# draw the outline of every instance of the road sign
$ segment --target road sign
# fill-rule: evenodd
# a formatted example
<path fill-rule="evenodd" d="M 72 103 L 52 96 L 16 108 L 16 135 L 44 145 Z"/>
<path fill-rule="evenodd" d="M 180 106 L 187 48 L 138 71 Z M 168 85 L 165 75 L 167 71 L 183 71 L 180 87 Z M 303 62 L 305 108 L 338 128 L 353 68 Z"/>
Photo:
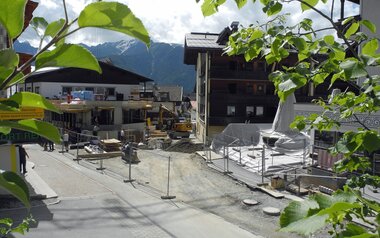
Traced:
<path fill-rule="evenodd" d="M 5 135 L 5 134 L 0 133 L 0 144 L 3 143 L 11 142 L 12 143 L 38 143 L 40 140 L 40 136 L 36 134 L 31 132 L 12 129 L 10 133 Z"/>
<path fill-rule="evenodd" d="M 22 108 L 21 110 L 17 111 L 1 111 L 0 109 L 0 120 L 13 120 L 32 119 L 32 118 L 39 119 L 43 119 L 44 117 L 44 110 L 40 108 Z"/>

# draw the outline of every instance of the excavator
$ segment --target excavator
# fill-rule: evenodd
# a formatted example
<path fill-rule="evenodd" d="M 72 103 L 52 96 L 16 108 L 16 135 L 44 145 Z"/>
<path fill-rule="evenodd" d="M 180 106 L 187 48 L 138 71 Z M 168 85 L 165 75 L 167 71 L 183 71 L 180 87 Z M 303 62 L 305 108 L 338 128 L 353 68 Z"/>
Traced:
<path fill-rule="evenodd" d="M 177 116 L 178 115 L 160 103 L 159 110 L 158 129 L 163 130 L 164 128 L 164 115 L 165 111 L 168 115 L 169 113 L 170 118 L 167 122 L 167 128 L 166 128 L 168 136 L 172 139 L 181 138 L 189 138 L 190 134 L 192 130 L 192 125 L 190 121 L 191 120 L 185 119 L 180 121 L 180 118 Z"/>

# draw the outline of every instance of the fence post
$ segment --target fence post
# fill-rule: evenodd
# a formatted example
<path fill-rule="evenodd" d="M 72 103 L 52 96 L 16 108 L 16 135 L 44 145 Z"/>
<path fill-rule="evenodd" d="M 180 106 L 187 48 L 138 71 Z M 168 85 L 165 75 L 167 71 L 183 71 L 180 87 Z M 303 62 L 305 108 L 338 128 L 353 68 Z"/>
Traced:
<path fill-rule="evenodd" d="M 303 139 L 303 159 L 302 164 L 305 165 L 306 159 L 306 139 Z"/>
<path fill-rule="evenodd" d="M 132 179 L 131 172 L 132 171 L 131 166 L 132 159 L 133 153 L 133 149 L 132 144 L 130 141 L 127 146 L 129 147 L 128 155 L 129 159 L 129 173 L 128 180 L 122 180 L 126 183 L 130 182 L 134 182 L 135 180 L 136 179 Z"/>
<path fill-rule="evenodd" d="M 161 196 L 161 199 L 173 199 L 177 197 L 173 195 L 169 195 L 170 179 L 170 166 L 171 158 L 169 155 L 168 162 L 168 175 L 167 179 L 168 177 L 167 182 L 167 194 L 163 196 Z"/>
<path fill-rule="evenodd" d="M 261 172 L 262 176 L 262 185 L 264 184 L 264 180 L 265 164 L 265 145 L 263 145 L 262 156 L 262 174 Z"/>
<path fill-rule="evenodd" d="M 77 148 L 75 149 L 77 149 L 76 154 L 76 158 L 75 161 L 76 159 L 79 164 L 79 157 L 78 159 L 79 155 L 79 138 L 80 134 L 78 133 L 77 132 L 77 137 L 76 144 Z"/>

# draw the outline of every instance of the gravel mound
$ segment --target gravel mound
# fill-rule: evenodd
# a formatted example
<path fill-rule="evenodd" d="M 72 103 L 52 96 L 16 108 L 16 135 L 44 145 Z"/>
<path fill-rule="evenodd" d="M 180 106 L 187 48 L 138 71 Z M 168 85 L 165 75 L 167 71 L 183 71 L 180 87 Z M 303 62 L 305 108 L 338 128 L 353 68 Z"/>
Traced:
<path fill-rule="evenodd" d="M 165 151 L 175 152 L 186 153 L 194 153 L 197 151 L 202 151 L 203 149 L 203 144 L 199 143 L 195 143 L 190 139 L 182 139 L 178 141 L 173 143 L 172 145 L 165 149 Z"/>

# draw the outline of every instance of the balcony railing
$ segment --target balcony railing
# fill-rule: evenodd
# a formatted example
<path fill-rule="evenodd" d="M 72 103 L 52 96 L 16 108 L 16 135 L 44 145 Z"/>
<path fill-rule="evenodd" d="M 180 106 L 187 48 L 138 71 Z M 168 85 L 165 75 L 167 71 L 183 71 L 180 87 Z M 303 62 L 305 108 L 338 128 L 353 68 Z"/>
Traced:
<path fill-rule="evenodd" d="M 268 73 L 263 71 L 242 71 L 234 70 L 224 69 L 213 67 L 212 66 L 210 72 L 210 76 L 211 78 L 230 79 L 243 79 L 262 80 L 267 80 L 268 78 Z"/>

